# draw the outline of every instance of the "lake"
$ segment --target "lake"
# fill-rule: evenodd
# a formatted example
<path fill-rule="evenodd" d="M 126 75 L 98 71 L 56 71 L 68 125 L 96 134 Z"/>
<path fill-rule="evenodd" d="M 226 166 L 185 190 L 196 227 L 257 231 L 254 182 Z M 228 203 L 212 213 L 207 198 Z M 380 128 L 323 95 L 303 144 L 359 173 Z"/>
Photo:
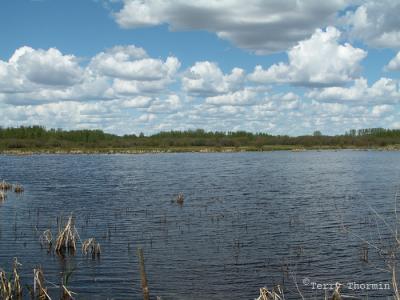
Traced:
<path fill-rule="evenodd" d="M 22 282 L 33 285 L 33 267 L 41 265 L 47 281 L 50 294 L 58 296 L 59 275 L 67 270 L 72 271 L 69 286 L 78 299 L 140 299 L 142 295 L 136 249 L 140 246 L 144 249 L 145 263 L 151 296 L 166 299 L 256 299 L 260 288 L 284 284 L 286 299 L 300 299 L 295 282 L 304 296 L 322 298 L 325 289 L 318 289 L 317 284 L 336 283 L 375 283 L 390 284 L 391 274 L 381 269 L 388 266 L 376 247 L 382 250 L 389 249 L 393 241 L 395 196 L 399 186 L 400 172 L 400 152 L 356 151 L 321 151 L 283 152 L 146 154 L 140 155 L 64 155 L 0 156 L 0 179 L 24 185 L 25 191 L 21 196 L 9 192 L 7 200 L 0 204 L 0 266 L 10 273 L 14 256 L 19 258 Z M 93 237 L 101 243 L 102 253 L 99 260 L 83 257 L 79 250 L 76 255 L 63 258 L 42 248 L 39 241 L 40 234 L 47 229 L 57 234 L 57 219 L 61 216 L 66 219 L 70 214 L 74 215 L 81 240 Z M 350 290 L 346 287 L 344 294 L 373 299 L 384 299 L 393 291 L 364 289 Z M 184 205 L 179 205 L 173 201 L 181 191 L 185 196 Z"/>

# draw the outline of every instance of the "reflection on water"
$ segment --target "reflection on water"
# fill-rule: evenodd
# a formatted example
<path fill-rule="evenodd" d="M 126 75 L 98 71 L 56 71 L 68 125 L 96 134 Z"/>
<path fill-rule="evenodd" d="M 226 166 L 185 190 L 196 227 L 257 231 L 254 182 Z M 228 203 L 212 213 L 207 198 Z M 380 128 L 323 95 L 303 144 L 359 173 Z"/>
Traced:
<path fill-rule="evenodd" d="M 22 280 L 30 284 L 33 280 L 32 272 L 33 266 L 42 265 L 47 280 L 59 284 L 61 272 L 73 271 L 69 287 L 78 294 L 77 299 L 141 298 L 140 278 L 135 249 L 140 245 L 144 249 L 150 292 L 165 299 L 230 299 L 256 299 L 260 287 L 282 284 L 287 288 L 286 298 L 298 299 L 294 279 L 304 295 L 324 295 L 322 291 L 303 284 L 304 278 L 316 283 L 347 282 L 389 283 L 390 275 L 378 268 L 386 268 L 385 262 L 370 245 L 368 252 L 368 263 L 362 260 L 364 244 L 356 235 L 386 249 L 391 241 L 390 231 L 377 214 L 387 220 L 389 226 L 393 226 L 394 197 L 399 179 L 400 152 L 358 152 L 354 151 L 326 152 L 293 152 L 210 154 L 94 155 L 46 155 L 19 157 L 0 156 L 0 178 L 23 184 L 26 192 L 20 196 L 12 194 L 0 206 L 0 265 L 7 270 L 11 269 L 13 257 L 17 257 L 21 263 Z M 72 212 L 76 217 L 77 228 L 82 239 L 94 237 L 102 244 L 102 253 L 100 261 L 83 258 L 80 254 L 62 259 L 40 247 L 39 234 L 48 228 L 57 233 L 57 218 L 62 215 L 66 218 Z M 182 191 L 186 197 L 183 206 L 170 202 Z M 367 291 L 374 300 L 392 291 Z M 356 295 L 367 294 L 365 290 L 351 292 Z M 50 286 L 50 294 L 59 292 Z"/>

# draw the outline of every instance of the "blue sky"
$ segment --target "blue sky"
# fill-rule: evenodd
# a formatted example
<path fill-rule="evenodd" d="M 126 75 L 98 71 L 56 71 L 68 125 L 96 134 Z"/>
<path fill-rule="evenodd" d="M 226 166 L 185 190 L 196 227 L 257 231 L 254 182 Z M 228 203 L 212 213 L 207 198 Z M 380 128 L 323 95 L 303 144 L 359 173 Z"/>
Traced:
<path fill-rule="evenodd" d="M 98 128 L 118 134 L 145 132 L 152 133 L 162 130 L 203 128 L 207 130 L 243 130 L 295 135 L 305 134 L 318 130 L 328 134 L 341 133 L 352 128 L 377 127 L 400 128 L 399 110 L 400 32 L 400 24 L 397 20 L 400 10 L 400 1 L 353 1 L 339 0 L 319 1 L 269 0 L 229 1 L 198 1 L 192 4 L 179 0 L 127 0 L 115 1 L 73 0 L 65 1 L 57 0 L 17 1 L 5 0 L 0 3 L 0 26 L 2 40 L 0 48 L 0 126 L 40 125 L 67 129 L 82 128 Z"/>

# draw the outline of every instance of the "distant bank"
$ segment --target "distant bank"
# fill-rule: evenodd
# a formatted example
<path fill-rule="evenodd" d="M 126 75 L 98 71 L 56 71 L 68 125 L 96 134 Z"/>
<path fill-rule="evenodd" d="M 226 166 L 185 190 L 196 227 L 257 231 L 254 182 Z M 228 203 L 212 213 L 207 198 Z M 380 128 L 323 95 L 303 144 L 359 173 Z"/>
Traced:
<path fill-rule="evenodd" d="M 296 151 L 315 150 L 364 149 L 385 150 L 400 150 L 400 129 L 373 128 L 357 130 L 353 129 L 341 135 L 325 135 L 317 130 L 309 135 L 298 136 L 278 135 L 273 135 L 266 133 L 254 133 L 242 131 L 222 132 L 210 132 L 200 129 L 195 130 L 162 132 L 147 136 L 143 134 L 122 136 L 106 133 L 100 130 L 75 130 L 49 129 L 39 126 L 30 126 L 14 128 L 0 128 L 0 153 L 11 154 L 36 154 L 47 153 L 74 154 L 87 153 L 91 154 L 102 153 L 125 153 L 129 154 L 150 153 L 181 152 L 237 152 L 260 151 L 276 151 L 283 150 Z"/>

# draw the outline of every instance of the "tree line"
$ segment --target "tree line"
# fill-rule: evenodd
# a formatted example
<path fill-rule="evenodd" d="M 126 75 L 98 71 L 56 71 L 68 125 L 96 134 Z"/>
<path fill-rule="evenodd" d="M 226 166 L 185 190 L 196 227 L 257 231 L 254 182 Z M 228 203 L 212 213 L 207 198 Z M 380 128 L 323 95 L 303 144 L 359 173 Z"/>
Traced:
<path fill-rule="evenodd" d="M 15 128 L 10 127 L 6 128 L 0 127 L 0 150 L 15 149 L 50 149 L 79 148 L 152 148 L 207 147 L 244 147 L 261 148 L 271 146 L 310 147 L 335 147 L 340 148 L 355 147 L 384 147 L 394 145 L 400 145 L 400 129 L 371 128 L 358 130 L 354 129 L 339 135 L 325 135 L 316 130 L 313 134 L 293 137 L 286 135 L 273 135 L 266 133 L 254 133 L 243 131 L 231 131 L 227 132 L 217 131 L 206 131 L 201 129 L 182 131 L 165 131 L 146 136 L 142 133 L 138 135 L 133 134 L 121 136 L 106 133 L 101 130 L 75 130 L 47 129 L 41 126 L 23 126 Z"/>

